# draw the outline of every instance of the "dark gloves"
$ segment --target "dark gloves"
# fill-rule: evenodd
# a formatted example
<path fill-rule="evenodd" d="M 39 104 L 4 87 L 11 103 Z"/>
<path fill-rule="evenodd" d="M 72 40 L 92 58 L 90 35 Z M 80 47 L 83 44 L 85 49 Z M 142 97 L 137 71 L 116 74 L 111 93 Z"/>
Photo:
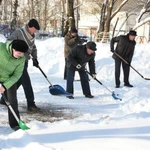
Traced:
<path fill-rule="evenodd" d="M 115 52 L 112 48 L 111 51 L 113 54 Z"/>
<path fill-rule="evenodd" d="M 38 68 L 39 67 L 39 63 L 37 59 L 35 58 L 31 59 L 33 60 L 33 66 L 34 66 Z"/>
<path fill-rule="evenodd" d="M 85 40 L 84 38 L 84 42 L 87 42 L 86 38 Z"/>

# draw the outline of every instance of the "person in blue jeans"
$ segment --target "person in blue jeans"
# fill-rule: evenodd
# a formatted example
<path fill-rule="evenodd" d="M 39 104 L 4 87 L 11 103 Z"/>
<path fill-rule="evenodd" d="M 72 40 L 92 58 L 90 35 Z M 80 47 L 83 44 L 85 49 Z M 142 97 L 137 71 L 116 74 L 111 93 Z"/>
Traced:
<path fill-rule="evenodd" d="M 89 79 L 85 69 L 86 69 L 85 67 L 87 63 L 89 64 L 89 68 L 90 72 L 93 76 L 94 77 L 96 77 L 95 68 L 95 51 L 97 50 L 95 42 L 91 41 L 90 41 L 83 45 L 78 45 L 71 50 L 68 56 L 67 61 L 67 84 L 66 91 L 70 93 L 74 94 L 74 89 L 73 84 L 75 73 L 75 71 L 78 71 L 80 78 L 80 80 L 82 88 L 83 93 L 87 98 L 91 98 L 95 97 L 91 94 L 89 83 Z M 67 96 L 67 98 L 71 99 L 75 99 L 74 98 L 73 96 Z"/>

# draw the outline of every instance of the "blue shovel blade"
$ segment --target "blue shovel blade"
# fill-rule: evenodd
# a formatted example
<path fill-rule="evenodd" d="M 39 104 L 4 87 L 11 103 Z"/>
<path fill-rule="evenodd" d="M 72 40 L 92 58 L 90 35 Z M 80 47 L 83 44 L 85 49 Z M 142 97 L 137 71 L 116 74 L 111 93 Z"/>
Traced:
<path fill-rule="evenodd" d="M 122 99 L 116 96 L 117 95 L 113 92 L 115 91 L 112 92 L 112 96 L 115 100 L 119 100 L 122 101 Z"/>
<path fill-rule="evenodd" d="M 49 92 L 53 95 L 55 95 L 58 96 L 56 95 L 61 96 L 72 96 L 72 94 L 66 91 L 59 85 L 52 85 L 54 86 L 49 86 Z"/>

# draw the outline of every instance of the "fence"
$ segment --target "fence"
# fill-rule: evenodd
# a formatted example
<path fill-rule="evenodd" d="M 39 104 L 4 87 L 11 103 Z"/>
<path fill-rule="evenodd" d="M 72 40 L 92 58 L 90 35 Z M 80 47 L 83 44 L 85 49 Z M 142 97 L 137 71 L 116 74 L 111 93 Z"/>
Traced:
<path fill-rule="evenodd" d="M 135 40 L 137 41 L 135 42 L 142 43 L 148 43 L 148 41 L 146 37 L 144 36 L 137 36 Z"/>
<path fill-rule="evenodd" d="M 97 33 L 96 37 L 96 41 L 101 41 L 102 43 L 106 43 L 110 42 L 111 38 L 112 38 L 112 34 L 109 32 L 99 32 L 101 33 Z"/>

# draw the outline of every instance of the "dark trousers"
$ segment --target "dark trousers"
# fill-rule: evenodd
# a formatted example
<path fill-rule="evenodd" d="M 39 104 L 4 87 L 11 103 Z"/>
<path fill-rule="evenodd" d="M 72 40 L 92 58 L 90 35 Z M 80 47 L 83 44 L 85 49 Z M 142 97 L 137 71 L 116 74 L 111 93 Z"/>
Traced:
<path fill-rule="evenodd" d="M 27 70 L 28 66 L 28 62 L 25 62 L 25 64 L 23 72 L 21 78 L 18 80 L 17 85 L 17 90 L 20 86 L 21 85 L 22 85 L 24 90 L 25 96 L 27 100 L 27 105 L 29 106 L 33 106 L 35 104 L 34 99 L 34 95 L 32 87 L 30 78 Z"/>
<path fill-rule="evenodd" d="M 18 105 L 17 96 L 16 97 L 17 93 L 17 87 L 15 83 L 14 85 L 4 92 L 4 94 L 7 99 L 11 105 L 13 109 L 20 120 L 20 117 L 18 109 Z M 11 128 L 15 128 L 13 127 L 18 126 L 18 122 L 16 120 L 14 116 L 11 112 L 9 108 L 8 109 L 8 114 L 9 124 Z"/>
<path fill-rule="evenodd" d="M 82 71 L 78 71 L 79 73 L 81 83 L 82 89 L 84 95 L 91 95 L 91 93 L 89 85 L 89 81 L 88 76 L 84 70 L 80 70 Z M 73 83 L 75 74 L 75 70 L 73 70 L 69 68 L 67 68 L 67 86 L 66 91 L 73 94 L 74 92 Z"/>
<path fill-rule="evenodd" d="M 122 65 L 124 77 L 124 82 L 125 84 L 129 84 L 129 78 L 130 66 L 121 60 L 122 59 L 116 58 L 115 61 L 115 79 L 116 85 L 120 85 L 120 73 L 121 63 Z"/>
<path fill-rule="evenodd" d="M 64 79 L 67 79 L 67 58 L 65 58 L 65 62 L 64 73 Z"/>

